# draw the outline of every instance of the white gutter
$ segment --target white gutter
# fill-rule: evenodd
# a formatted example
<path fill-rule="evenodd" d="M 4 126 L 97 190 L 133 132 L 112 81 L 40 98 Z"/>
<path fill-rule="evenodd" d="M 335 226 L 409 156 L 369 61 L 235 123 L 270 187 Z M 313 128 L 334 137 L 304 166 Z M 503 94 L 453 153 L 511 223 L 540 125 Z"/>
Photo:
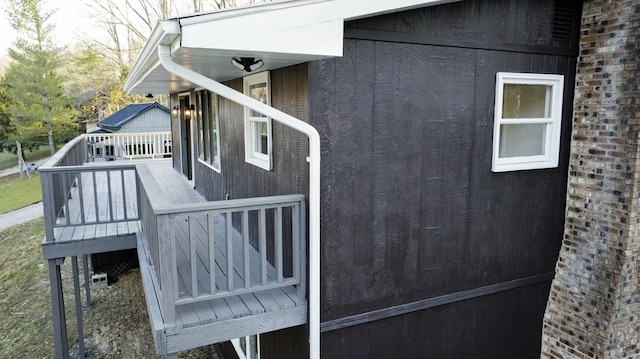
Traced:
<path fill-rule="evenodd" d="M 307 123 L 256 100 L 223 84 L 184 67 L 172 60 L 170 45 L 159 44 L 158 49 L 158 55 L 160 62 L 167 71 L 180 77 L 192 83 L 207 89 L 221 96 L 266 115 L 276 121 L 305 134 L 309 140 L 309 156 L 307 160 L 309 164 L 309 307 L 309 335 L 310 359 L 320 359 L 320 353 L 320 136 L 316 129 Z"/>

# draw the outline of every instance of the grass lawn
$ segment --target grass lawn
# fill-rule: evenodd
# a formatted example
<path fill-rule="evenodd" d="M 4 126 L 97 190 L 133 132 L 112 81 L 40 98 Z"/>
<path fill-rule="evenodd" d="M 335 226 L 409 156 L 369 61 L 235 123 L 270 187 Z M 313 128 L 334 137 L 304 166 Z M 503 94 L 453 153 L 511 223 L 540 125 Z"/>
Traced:
<path fill-rule="evenodd" d="M 25 149 L 24 155 L 26 164 L 29 165 L 38 161 L 39 160 L 50 156 L 50 151 L 48 146 L 43 146 L 38 149 L 31 152 Z M 17 155 L 10 152 L 4 151 L 0 153 L 0 170 L 12 167 L 18 165 Z"/>
<path fill-rule="evenodd" d="M 44 236 L 44 223 L 42 218 L 34 220 L 0 231 L 0 358 L 49 358 L 53 356 L 53 332 L 49 291 L 48 268 L 41 254 L 41 243 Z M 74 307 L 70 301 L 67 306 L 67 316 L 73 318 L 72 313 L 69 309 Z M 71 340 L 77 340 L 72 329 L 69 334 Z M 74 321 L 69 321 L 70 326 L 74 328 Z"/>
<path fill-rule="evenodd" d="M 41 243 L 45 233 L 43 217 L 0 231 L 0 358 L 54 358 L 53 332 L 47 261 L 42 258 Z M 166 356 L 156 356 L 139 270 L 135 269 L 104 289 L 93 289 L 91 309 L 83 313 L 87 356 L 93 359 L 154 358 L 162 359 Z M 62 273 L 70 350 L 72 359 L 77 352 L 77 335 L 71 265 L 71 259 L 67 258 L 62 268 Z M 218 358 L 214 345 L 182 352 L 178 358 Z"/>
<path fill-rule="evenodd" d="M 30 178 L 26 176 L 21 177 L 17 174 L 0 178 L 0 198 L 2 199 L 0 202 L 0 214 L 4 213 L 38 202 L 42 200 L 42 195 L 40 182 L 40 178 L 37 171 L 33 171 Z"/>

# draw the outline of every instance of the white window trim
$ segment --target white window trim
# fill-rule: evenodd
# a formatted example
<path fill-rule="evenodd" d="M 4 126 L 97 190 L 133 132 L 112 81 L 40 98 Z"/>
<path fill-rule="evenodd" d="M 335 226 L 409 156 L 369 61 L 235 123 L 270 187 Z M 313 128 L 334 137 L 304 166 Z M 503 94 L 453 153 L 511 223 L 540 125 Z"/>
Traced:
<path fill-rule="evenodd" d="M 272 170 L 272 122 L 270 117 L 251 117 L 252 110 L 247 107 L 244 108 L 245 146 L 245 161 L 258 167 L 268 170 Z M 262 83 L 267 83 L 267 96 L 265 104 L 271 106 L 271 94 L 270 77 L 268 71 L 258 73 L 244 77 L 243 84 L 244 94 L 250 96 L 249 90 L 252 85 Z M 256 150 L 255 145 L 256 141 L 256 137 L 254 123 L 266 122 L 267 126 L 267 153 L 266 155 Z"/>
<path fill-rule="evenodd" d="M 554 168 L 558 166 L 559 158 L 560 137 L 562 116 L 564 75 L 517 73 L 497 72 L 493 143 L 492 172 L 500 172 L 549 168 Z M 546 85 L 551 87 L 550 104 L 550 118 L 503 119 L 502 114 L 504 90 L 504 84 Z M 501 124 L 538 124 L 547 123 L 544 155 L 530 156 L 522 156 L 503 158 L 499 157 L 500 134 Z"/>
<path fill-rule="evenodd" d="M 206 161 L 202 158 L 204 156 L 200 152 L 200 143 L 198 143 L 198 161 L 202 164 L 206 166 L 219 173 L 221 173 L 221 154 L 220 131 L 220 125 L 218 107 L 218 95 L 205 89 L 196 89 L 196 94 L 198 91 L 202 91 L 201 97 L 204 93 L 210 92 L 211 100 L 214 104 L 214 111 L 216 112 L 210 115 L 216 116 L 216 127 L 215 132 L 218 149 L 217 156 L 216 154 L 215 159 L 210 162 Z M 200 131 L 204 131 L 205 130 L 200 128 L 200 124 L 204 125 L 204 120 L 202 110 L 202 103 L 196 104 L 200 108 L 196 108 L 198 119 L 203 119 L 197 121 L 198 141 L 201 141 Z"/>
<path fill-rule="evenodd" d="M 245 353 L 251 353 L 249 346 L 250 340 L 250 336 L 245 337 L 245 346 L 244 350 L 241 346 L 240 339 L 241 338 L 231 339 L 231 342 L 239 358 L 240 359 L 260 359 L 260 335 L 256 335 L 256 343 L 257 357 L 253 357 L 252 355 L 245 355 Z"/>

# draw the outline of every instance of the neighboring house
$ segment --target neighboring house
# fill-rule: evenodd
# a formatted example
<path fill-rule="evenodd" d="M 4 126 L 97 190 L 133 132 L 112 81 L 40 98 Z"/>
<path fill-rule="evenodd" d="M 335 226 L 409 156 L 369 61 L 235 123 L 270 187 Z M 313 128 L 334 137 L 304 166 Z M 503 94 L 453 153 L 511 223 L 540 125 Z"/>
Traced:
<path fill-rule="evenodd" d="M 637 355 L 639 300 L 637 231 L 639 166 L 637 117 L 638 69 L 638 5 L 635 1 L 444 0 L 301 0 L 280 1 L 159 21 L 124 84 L 128 93 L 170 93 L 174 171 L 165 172 L 142 165 L 122 167 L 118 180 L 135 195 L 137 207 L 124 200 L 107 208 L 134 207 L 132 216 L 124 209 L 120 221 L 134 221 L 125 238 L 121 233 L 82 251 L 76 248 L 92 243 L 65 241 L 49 224 L 43 249 L 49 262 L 56 347 L 64 356 L 64 303 L 60 289 L 60 264 L 65 256 L 126 246 L 137 247 L 156 351 L 173 359 L 185 348 L 220 342 L 226 358 L 592 358 L 622 358 Z M 44 201 L 46 223 L 65 221 L 54 216 L 59 207 L 74 213 L 71 183 L 87 196 L 86 183 L 98 184 L 100 166 L 88 168 L 79 181 L 69 176 L 82 170 L 58 165 L 43 168 L 43 195 L 54 191 L 59 197 Z M 74 165 L 75 144 L 69 144 L 56 162 Z M 67 218 L 58 232 L 63 233 L 75 224 Z"/>
<path fill-rule="evenodd" d="M 98 127 L 110 133 L 137 133 L 152 132 L 171 131 L 171 126 L 170 113 L 169 109 L 157 102 L 148 102 L 146 103 L 136 103 L 130 104 L 109 116 L 101 120 L 97 124 Z"/>
<path fill-rule="evenodd" d="M 169 156 L 171 152 L 171 139 L 165 134 L 171 130 L 171 121 L 169 108 L 155 102 L 129 104 L 122 109 L 103 119 L 96 124 L 99 129 L 88 133 L 94 142 L 91 147 L 91 154 L 97 158 L 104 157 L 112 159 L 118 157 L 129 158 L 141 156 L 150 156 L 159 155 L 160 157 Z M 118 136 L 108 135 L 103 134 L 118 134 Z M 136 134 L 136 136 L 130 136 L 126 134 Z M 147 134 L 142 136 L 139 134 Z"/>

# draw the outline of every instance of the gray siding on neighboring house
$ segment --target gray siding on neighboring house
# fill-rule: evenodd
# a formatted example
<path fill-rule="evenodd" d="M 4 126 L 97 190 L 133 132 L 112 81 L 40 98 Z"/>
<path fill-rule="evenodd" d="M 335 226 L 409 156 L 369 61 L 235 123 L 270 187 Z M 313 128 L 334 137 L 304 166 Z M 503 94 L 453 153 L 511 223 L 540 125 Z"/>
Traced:
<path fill-rule="evenodd" d="M 171 122 L 170 114 L 163 110 L 158 108 L 152 108 L 140 114 L 134 119 L 123 124 L 118 133 L 130 133 L 153 132 L 170 131 L 171 127 L 170 120 Z"/>

